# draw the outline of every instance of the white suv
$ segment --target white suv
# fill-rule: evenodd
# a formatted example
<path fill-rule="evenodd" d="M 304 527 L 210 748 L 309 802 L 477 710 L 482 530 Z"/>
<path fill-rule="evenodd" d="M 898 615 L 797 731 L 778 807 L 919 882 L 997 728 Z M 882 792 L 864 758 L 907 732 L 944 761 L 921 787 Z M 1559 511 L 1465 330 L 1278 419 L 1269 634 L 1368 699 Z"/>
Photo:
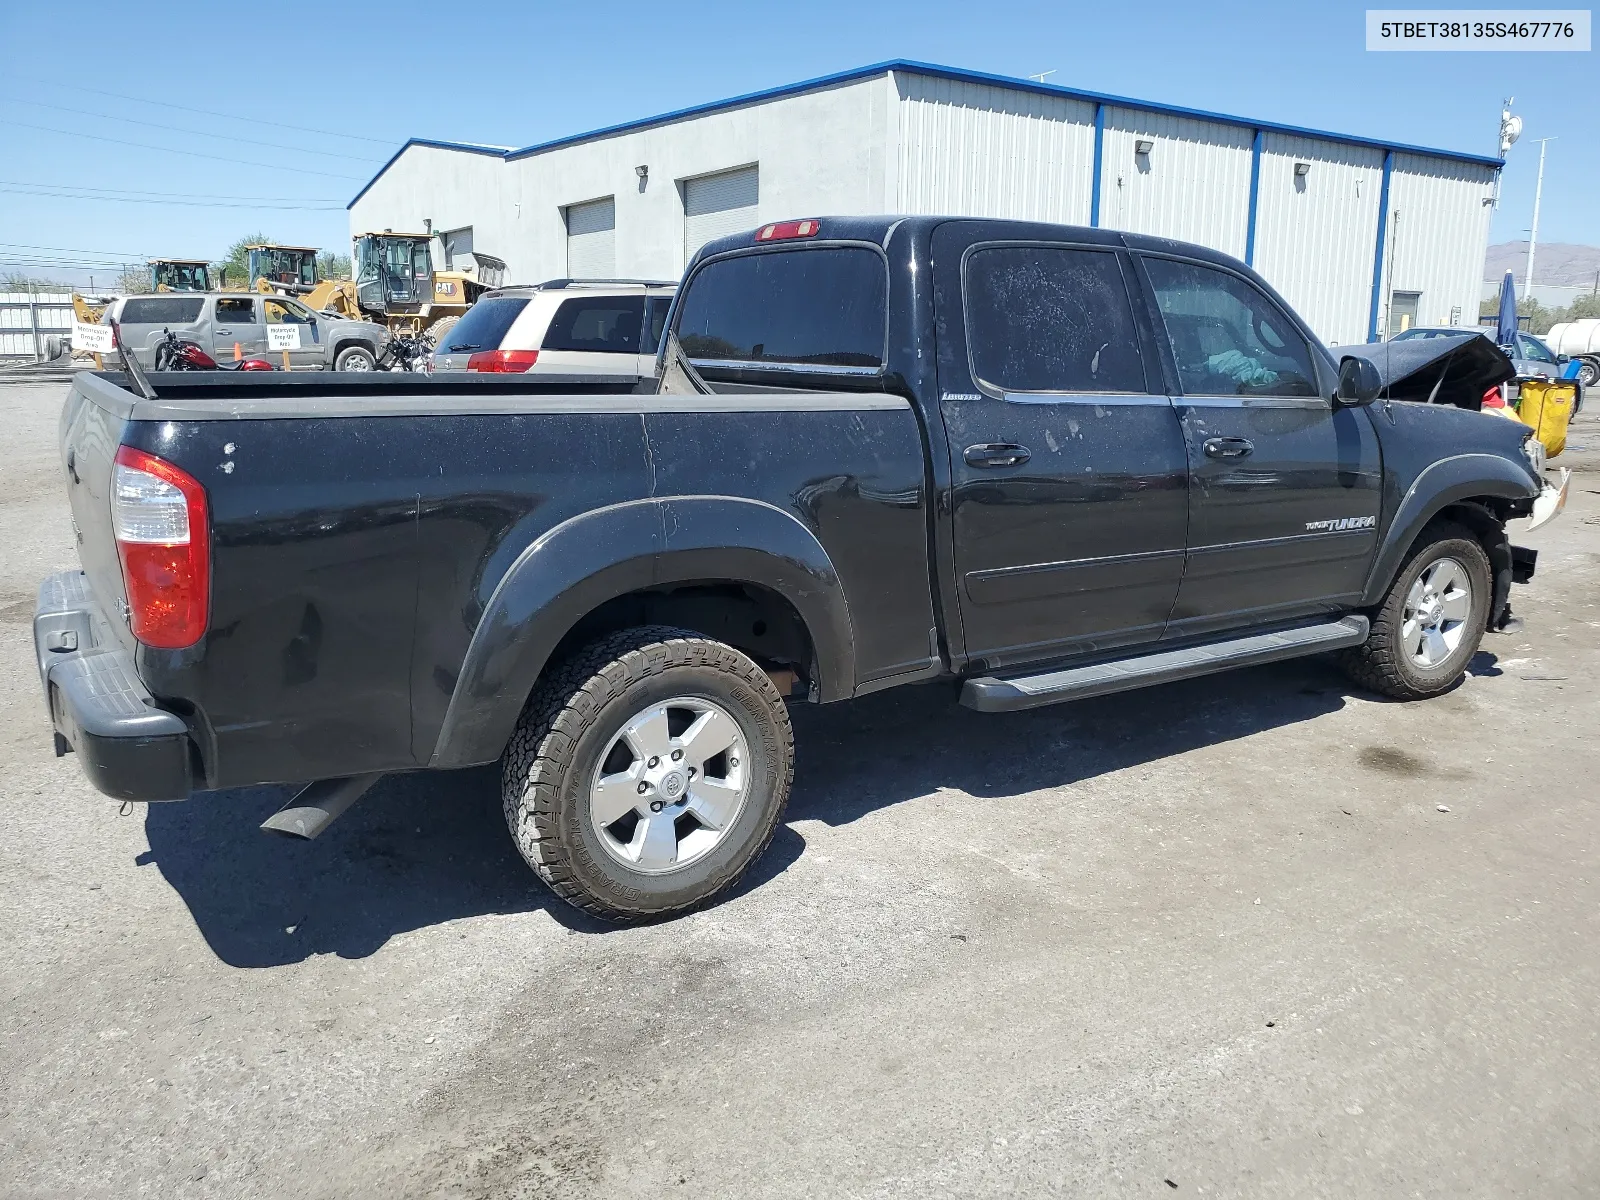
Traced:
<path fill-rule="evenodd" d="M 432 369 L 517 373 L 591 374 L 644 377 L 653 374 L 656 352 L 676 283 L 628 280 L 561 280 L 534 285 L 504 287 L 485 293 L 443 337 L 432 356 Z"/>

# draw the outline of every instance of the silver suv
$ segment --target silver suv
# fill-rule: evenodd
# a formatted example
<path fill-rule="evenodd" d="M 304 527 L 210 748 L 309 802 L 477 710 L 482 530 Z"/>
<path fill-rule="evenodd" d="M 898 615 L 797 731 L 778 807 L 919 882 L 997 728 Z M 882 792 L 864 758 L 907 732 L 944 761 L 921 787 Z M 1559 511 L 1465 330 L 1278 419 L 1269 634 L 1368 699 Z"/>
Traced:
<path fill-rule="evenodd" d="M 233 359 L 236 345 L 242 357 L 266 356 L 278 367 L 282 353 L 267 351 L 267 326 L 291 323 L 300 326 L 300 349 L 288 351 L 291 370 L 371 371 L 391 337 L 386 327 L 371 322 L 342 319 L 314 312 L 293 297 L 236 292 L 230 293 L 168 293 L 124 297 L 109 305 L 100 322 L 119 321 L 123 340 L 143 367 L 153 368 L 155 348 L 168 330 L 199 345 L 220 362 Z"/>
<path fill-rule="evenodd" d="M 653 374 L 655 354 L 677 284 L 669 282 L 633 280 L 561 280 L 541 284 L 504 287 L 485 293 L 442 339 L 432 357 L 432 369 L 522 373 L 586 374 L 645 377 Z"/>

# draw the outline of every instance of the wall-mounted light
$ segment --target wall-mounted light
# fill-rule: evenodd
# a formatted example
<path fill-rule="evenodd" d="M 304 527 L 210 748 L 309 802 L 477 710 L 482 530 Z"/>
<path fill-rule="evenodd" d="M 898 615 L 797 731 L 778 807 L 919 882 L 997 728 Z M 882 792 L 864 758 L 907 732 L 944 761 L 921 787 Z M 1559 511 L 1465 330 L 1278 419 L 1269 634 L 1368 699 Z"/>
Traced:
<path fill-rule="evenodd" d="M 649 169 L 647 165 L 642 164 L 635 167 L 636 176 L 642 181 L 647 179 Z"/>
<path fill-rule="evenodd" d="M 1294 175 L 1298 178 L 1304 178 L 1309 174 L 1310 164 L 1307 162 L 1296 162 L 1294 165 Z"/>
<path fill-rule="evenodd" d="M 1153 140 L 1139 139 L 1135 143 L 1135 152 L 1136 156 L 1146 156 L 1150 154 L 1153 149 Z"/>

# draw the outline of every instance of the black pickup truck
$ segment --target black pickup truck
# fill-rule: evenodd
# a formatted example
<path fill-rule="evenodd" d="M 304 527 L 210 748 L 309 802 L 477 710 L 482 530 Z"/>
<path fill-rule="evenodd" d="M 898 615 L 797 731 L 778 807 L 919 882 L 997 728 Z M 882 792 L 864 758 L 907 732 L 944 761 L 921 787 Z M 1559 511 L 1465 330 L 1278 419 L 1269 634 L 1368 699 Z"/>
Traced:
<path fill-rule="evenodd" d="M 565 899 L 608 918 L 673 914 L 721 893 L 752 863 L 772 836 L 789 792 L 794 749 L 785 701 L 828 703 L 907 683 L 948 683 L 976 711 L 1021 709 L 1299 655 L 1336 650 L 1360 684 L 1398 698 L 1430 697 L 1457 682 L 1484 632 L 1506 625 L 1510 585 L 1532 576 L 1533 555 L 1508 543 L 1505 522 L 1558 507 L 1518 423 L 1449 406 L 1392 403 L 1370 361 L 1334 358 L 1271 288 L 1238 261 L 1191 245 L 1106 231 L 1006 221 L 924 217 L 794 220 L 711 243 L 687 268 L 654 381 L 397 376 L 79 374 L 62 413 L 62 456 L 83 569 L 42 583 L 34 631 L 59 753 L 75 748 L 92 783 L 115 798 L 171 801 L 201 789 L 311 780 L 270 827 L 312 836 L 383 773 L 501 762 L 506 820 L 526 860 Z"/>

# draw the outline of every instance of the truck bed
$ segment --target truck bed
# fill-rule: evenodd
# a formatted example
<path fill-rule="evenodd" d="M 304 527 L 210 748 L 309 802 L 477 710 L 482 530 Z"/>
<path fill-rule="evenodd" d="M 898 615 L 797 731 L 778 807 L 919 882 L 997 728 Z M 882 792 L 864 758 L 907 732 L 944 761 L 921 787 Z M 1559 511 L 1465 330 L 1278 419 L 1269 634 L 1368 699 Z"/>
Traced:
<path fill-rule="evenodd" d="M 493 760 L 532 683 L 516 655 L 494 642 L 543 605 L 539 627 L 561 637 L 559 610 L 571 590 L 576 622 L 589 570 L 636 590 L 744 579 L 791 590 L 787 603 L 837 630 L 835 646 L 816 669 L 796 664 L 828 699 L 934 664 L 924 446 L 910 402 L 879 392 L 778 392 L 669 396 L 638 393 L 636 379 L 428 375 L 151 375 L 156 400 L 133 395 L 121 373 L 80 373 L 62 415 L 63 458 L 89 591 L 154 703 L 184 718 L 196 748 L 195 785 L 214 787 Z M 162 650 L 138 643 L 117 615 L 127 600 L 108 511 L 114 457 L 120 445 L 151 453 L 197 479 L 208 493 L 211 566 L 209 632 L 189 649 Z M 559 568 L 536 561 L 556 543 L 564 546 Z"/>

